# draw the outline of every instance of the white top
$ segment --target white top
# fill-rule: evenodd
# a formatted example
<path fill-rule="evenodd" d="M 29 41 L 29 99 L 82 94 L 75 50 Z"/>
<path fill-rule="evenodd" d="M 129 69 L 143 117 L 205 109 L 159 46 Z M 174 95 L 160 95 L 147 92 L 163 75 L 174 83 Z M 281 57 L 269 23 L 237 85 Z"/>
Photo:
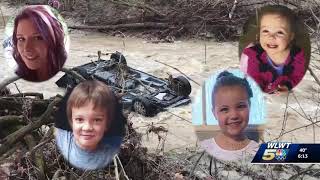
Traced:
<path fill-rule="evenodd" d="M 220 147 L 216 142 L 214 138 L 210 138 L 202 141 L 200 143 L 201 148 L 205 150 L 208 154 L 218 159 L 225 161 L 235 161 L 239 160 L 244 159 L 249 156 L 250 157 L 254 156 L 258 150 L 259 146 L 260 145 L 256 142 L 252 140 L 250 140 L 249 144 L 245 147 L 239 150 L 235 150 L 231 151 L 232 150 L 226 150 Z"/>

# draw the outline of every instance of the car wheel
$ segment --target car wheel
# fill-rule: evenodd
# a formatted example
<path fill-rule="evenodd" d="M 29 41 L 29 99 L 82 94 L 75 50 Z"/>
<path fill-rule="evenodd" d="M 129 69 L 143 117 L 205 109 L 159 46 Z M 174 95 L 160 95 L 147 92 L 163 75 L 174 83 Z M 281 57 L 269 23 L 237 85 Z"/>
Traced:
<path fill-rule="evenodd" d="M 172 79 L 171 85 L 173 90 L 177 93 L 178 96 L 189 96 L 191 92 L 191 86 L 189 82 L 186 78 L 182 76 L 178 76 L 178 77 Z"/>
<path fill-rule="evenodd" d="M 116 52 L 111 54 L 110 59 L 112 59 L 116 62 L 122 64 L 127 65 L 126 58 L 123 56 L 124 55 L 119 52 L 117 50 Z"/>
<path fill-rule="evenodd" d="M 78 68 L 73 70 L 82 76 L 82 77 L 86 79 L 90 79 L 90 75 L 87 70 L 88 69 L 82 68 Z"/>
<path fill-rule="evenodd" d="M 57 86 L 63 88 L 72 87 L 76 86 L 79 82 L 77 82 L 77 81 L 73 76 L 69 74 L 67 74 L 63 75 L 58 81 L 56 81 Z"/>
<path fill-rule="evenodd" d="M 150 116 L 151 112 L 152 112 L 151 107 L 151 105 L 149 101 L 143 98 L 134 100 L 133 107 L 134 111 L 144 116 Z"/>

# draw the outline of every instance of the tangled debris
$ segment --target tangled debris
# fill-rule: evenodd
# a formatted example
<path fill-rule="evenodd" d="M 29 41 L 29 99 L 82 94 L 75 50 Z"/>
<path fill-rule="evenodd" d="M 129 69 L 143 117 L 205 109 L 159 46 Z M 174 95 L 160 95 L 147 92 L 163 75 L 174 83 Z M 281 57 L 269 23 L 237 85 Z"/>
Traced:
<path fill-rule="evenodd" d="M 127 176 L 131 179 L 157 179 L 160 174 L 167 174 L 156 168 L 162 158 L 158 156 L 147 153 L 147 149 L 141 146 L 141 136 L 133 128 L 130 122 L 127 125 L 127 132 L 119 154 L 114 163 L 102 170 L 89 172 L 85 172 L 72 168 L 63 158 L 56 147 L 53 132 L 53 116 L 62 97 L 57 96 L 49 99 L 42 99 L 40 94 L 36 94 L 32 97 L 18 97 L 24 94 L 16 94 L 14 95 L 2 96 L 0 99 L 1 104 L 0 109 L 1 115 L 0 120 L 1 138 L 0 155 L 1 166 L 0 168 L 1 172 L 0 177 L 12 179 L 70 179 L 89 179 L 121 179 Z M 28 109 L 23 108 L 25 103 L 29 104 Z"/>
<path fill-rule="evenodd" d="M 225 179 L 245 177 L 255 179 L 266 179 L 275 178 L 294 179 L 300 177 L 304 177 L 312 179 L 320 178 L 319 165 L 286 165 L 282 166 L 262 165 L 252 165 L 245 162 L 223 162 L 212 158 L 207 154 L 196 149 L 188 149 L 182 153 L 150 153 L 146 148 L 141 145 L 141 141 L 142 135 L 135 130 L 131 121 L 127 121 L 125 138 L 118 154 L 110 165 L 104 169 L 93 171 L 84 171 L 73 168 L 68 162 L 67 163 L 56 147 L 53 132 L 53 115 L 56 110 L 61 99 L 60 95 L 49 99 L 43 99 L 41 94 L 33 93 L 28 93 L 29 96 L 20 97 L 27 94 L 20 94 L 1 96 L 0 101 L 11 105 L 9 106 L 0 106 L 1 117 L 0 118 L 0 128 L 7 131 L 1 131 L 0 144 L 0 179 L 52 179 L 56 180 L 69 179 L 135 179 L 174 179 L 178 180 L 197 179 Z M 169 132 L 164 126 L 152 125 L 147 128 L 147 133 L 153 133 L 160 136 Z M 23 108 L 26 102 L 30 108 Z"/>
<path fill-rule="evenodd" d="M 320 13 L 318 10 L 320 6 L 319 1 L 311 0 L 275 0 L 271 1 L 263 0 L 250 0 L 246 1 L 232 0 L 227 0 L 223 1 L 217 0 L 143 0 L 131 1 L 133 0 L 108 0 L 104 1 L 86 0 L 78 0 L 76 1 L 68 0 L 66 1 L 61 1 L 61 6 L 58 10 L 67 18 L 72 18 L 72 23 L 68 23 L 69 29 L 94 29 L 118 36 L 133 35 L 149 39 L 156 43 L 161 42 L 173 42 L 176 38 L 185 37 L 192 37 L 208 39 L 214 39 L 220 41 L 233 40 L 237 40 L 241 34 L 243 26 L 249 17 L 255 14 L 256 8 L 269 4 L 279 4 L 287 6 L 293 9 L 298 15 L 311 28 L 316 29 L 318 22 L 312 17 L 318 17 Z M 24 0 L 16 1 L 10 1 L 11 4 L 21 3 L 26 4 L 47 4 L 46 0 Z"/>
<path fill-rule="evenodd" d="M 152 0 L 142 1 L 120 0 L 112 0 L 97 2 L 81 0 L 83 1 L 75 1 L 72 7 L 72 11 L 63 12 L 66 16 L 78 19 L 82 25 L 73 25 L 69 24 L 69 28 L 74 29 L 96 29 L 105 32 L 109 32 L 114 35 L 132 34 L 132 32 L 137 32 L 143 37 L 153 39 L 154 42 L 171 42 L 180 37 L 194 37 L 208 39 L 214 39 L 220 41 L 233 40 L 237 40 L 241 34 L 243 26 L 246 22 L 247 18 L 255 14 L 255 8 L 268 4 L 282 4 L 290 7 L 303 19 L 312 27 L 316 27 L 317 24 L 312 17 L 311 9 L 315 15 L 319 17 L 319 10 L 320 4 L 316 1 L 309 0 L 303 1 L 290 0 L 286 1 L 281 0 L 269 1 L 264 0 L 252 1 L 246 1 L 228 0 L 224 1 L 198 0 L 180 0 L 166 1 Z"/>
<path fill-rule="evenodd" d="M 168 163 L 165 156 L 148 152 L 147 148 L 141 146 L 141 134 L 137 133 L 130 121 L 127 121 L 126 128 L 126 135 L 120 149 L 118 155 L 114 157 L 114 161 L 107 167 L 101 170 L 91 171 L 84 171 L 73 168 L 69 163 L 65 161 L 56 146 L 53 133 L 54 129 L 54 116 L 62 99 L 60 95 L 47 99 L 43 99 L 43 95 L 39 93 L 23 93 L 19 94 L 7 94 L 0 97 L 0 129 L 2 130 L 0 136 L 0 178 L 3 179 L 172 179 L 175 171 Z M 159 134 L 159 132 L 168 132 L 164 127 L 153 126 L 148 129 L 148 133 L 152 133 Z M 184 167 L 171 161 L 178 170 Z"/>

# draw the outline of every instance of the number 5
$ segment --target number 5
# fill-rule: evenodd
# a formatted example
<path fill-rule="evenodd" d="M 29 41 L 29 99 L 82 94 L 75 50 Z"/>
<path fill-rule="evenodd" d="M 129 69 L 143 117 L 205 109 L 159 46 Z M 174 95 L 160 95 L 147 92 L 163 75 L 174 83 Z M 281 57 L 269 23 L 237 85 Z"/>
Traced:
<path fill-rule="evenodd" d="M 276 149 L 266 149 L 264 152 L 263 156 L 262 157 L 263 160 L 270 160 L 274 159 L 275 155 Z"/>

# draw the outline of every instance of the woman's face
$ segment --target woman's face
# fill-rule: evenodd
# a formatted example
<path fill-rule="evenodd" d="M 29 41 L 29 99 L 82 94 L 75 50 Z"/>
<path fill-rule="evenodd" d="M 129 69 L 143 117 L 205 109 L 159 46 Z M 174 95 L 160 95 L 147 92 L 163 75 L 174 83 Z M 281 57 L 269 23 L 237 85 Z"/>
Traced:
<path fill-rule="evenodd" d="M 78 108 L 72 108 L 72 128 L 76 143 L 80 148 L 91 151 L 96 149 L 99 143 L 103 137 L 107 129 L 107 116 L 106 111 L 102 108 L 94 107 L 93 103 L 90 102 Z"/>
<path fill-rule="evenodd" d="M 221 86 L 216 92 L 214 96 L 215 100 L 213 111 L 215 118 L 217 119 L 222 132 L 226 135 L 230 137 L 234 137 L 241 136 L 248 124 L 250 108 L 250 106 L 248 98 L 248 94 L 244 88 L 240 86 Z"/>
<path fill-rule="evenodd" d="M 18 23 L 16 36 L 17 42 L 17 48 L 22 60 L 29 69 L 34 70 L 46 69 L 48 62 L 48 46 L 45 41 L 42 37 L 40 33 L 34 25 L 30 19 L 21 19 Z"/>

